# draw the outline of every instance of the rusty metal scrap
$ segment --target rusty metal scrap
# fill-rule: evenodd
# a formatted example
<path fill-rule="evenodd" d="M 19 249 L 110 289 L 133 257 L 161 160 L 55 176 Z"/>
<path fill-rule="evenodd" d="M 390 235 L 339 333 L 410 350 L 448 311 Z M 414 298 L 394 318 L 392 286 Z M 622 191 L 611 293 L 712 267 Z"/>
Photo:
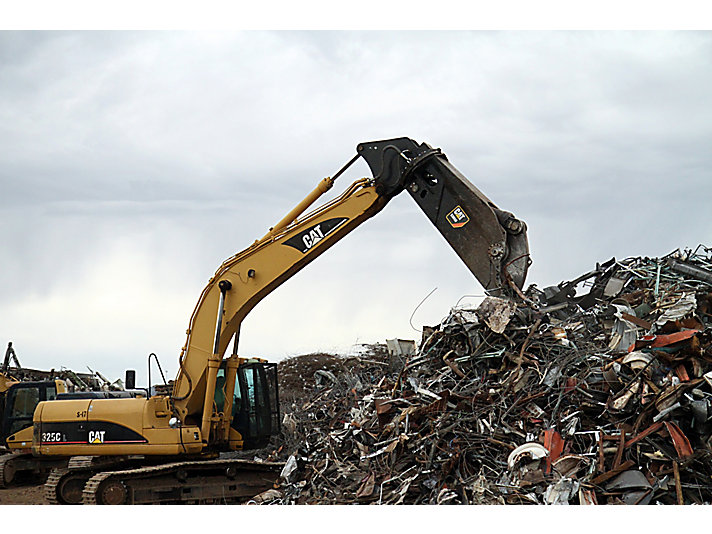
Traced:
<path fill-rule="evenodd" d="M 479 309 L 453 309 L 438 326 L 424 329 L 417 351 L 395 361 L 382 346 L 373 347 L 370 354 L 354 358 L 313 355 L 284 361 L 280 370 L 293 371 L 282 379 L 300 385 L 291 391 L 285 414 L 283 453 L 290 456 L 290 471 L 261 503 L 336 504 L 699 504 L 712 501 L 712 248 L 701 245 L 694 250 L 679 250 L 662 258 L 637 257 L 605 262 L 580 278 L 541 290 L 532 285 L 517 304 L 488 298 Z"/>
<path fill-rule="evenodd" d="M 112 383 L 99 372 L 88 367 L 89 373 L 77 372 L 62 366 L 58 369 L 40 370 L 21 366 L 12 342 L 8 342 L 3 361 L 0 367 L 0 375 L 17 382 L 26 382 L 45 381 L 59 379 L 64 380 L 68 391 L 94 391 L 124 389 L 123 382 L 119 379 Z"/>

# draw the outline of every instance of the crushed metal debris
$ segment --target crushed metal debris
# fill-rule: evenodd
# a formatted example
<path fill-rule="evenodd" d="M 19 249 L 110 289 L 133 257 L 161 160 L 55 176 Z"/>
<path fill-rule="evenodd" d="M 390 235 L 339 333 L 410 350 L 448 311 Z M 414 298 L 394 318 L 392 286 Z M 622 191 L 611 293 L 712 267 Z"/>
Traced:
<path fill-rule="evenodd" d="M 518 303 L 489 297 L 476 309 L 454 308 L 438 327 L 425 328 L 417 350 L 394 350 L 401 342 L 372 347 L 371 353 L 353 359 L 311 354 L 280 363 L 284 410 L 282 454 L 288 459 L 278 487 L 254 500 L 262 504 L 667 504 L 712 503 L 712 249 L 700 245 L 694 250 L 678 250 L 662 258 L 637 257 L 605 262 L 577 279 L 541 290 L 531 285 Z"/>

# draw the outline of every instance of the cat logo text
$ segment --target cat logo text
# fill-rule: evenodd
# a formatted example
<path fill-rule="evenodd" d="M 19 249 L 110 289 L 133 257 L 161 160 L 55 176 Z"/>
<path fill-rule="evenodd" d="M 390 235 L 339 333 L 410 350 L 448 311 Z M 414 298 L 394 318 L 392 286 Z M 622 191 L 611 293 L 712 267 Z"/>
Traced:
<path fill-rule="evenodd" d="M 105 431 L 89 431 L 88 436 L 88 442 L 92 444 L 99 444 L 104 443 L 104 439 Z"/>

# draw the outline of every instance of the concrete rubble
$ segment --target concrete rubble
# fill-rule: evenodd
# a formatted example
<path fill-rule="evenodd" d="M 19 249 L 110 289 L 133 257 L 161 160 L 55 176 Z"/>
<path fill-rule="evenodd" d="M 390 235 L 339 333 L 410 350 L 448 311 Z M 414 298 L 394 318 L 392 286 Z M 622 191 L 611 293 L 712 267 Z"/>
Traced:
<path fill-rule="evenodd" d="M 294 358 L 280 364 L 284 440 L 279 453 L 287 462 L 277 487 L 254 501 L 263 504 L 537 504 L 549 505 L 642 504 L 699 504 L 712 502 L 712 249 L 701 245 L 693 250 L 678 250 L 662 258 L 637 257 L 608 261 L 574 280 L 542 289 L 531 286 L 516 303 L 488 296 L 477 309 L 454 308 L 438 326 L 425 328 L 416 350 L 401 350 L 403 342 L 371 347 L 370 353 L 349 359 L 320 354 Z"/>

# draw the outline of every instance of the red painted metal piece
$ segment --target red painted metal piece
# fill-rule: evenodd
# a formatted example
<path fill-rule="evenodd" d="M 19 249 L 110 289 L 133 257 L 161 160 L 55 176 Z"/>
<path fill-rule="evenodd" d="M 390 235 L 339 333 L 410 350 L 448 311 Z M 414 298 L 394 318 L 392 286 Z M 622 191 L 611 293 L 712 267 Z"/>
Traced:
<path fill-rule="evenodd" d="M 636 436 L 630 439 L 625 442 L 624 448 L 628 447 L 639 441 L 649 435 L 661 429 L 663 425 L 662 422 L 658 421 L 649 427 L 645 430 L 641 432 Z"/>
<path fill-rule="evenodd" d="M 549 455 L 546 458 L 546 465 L 545 472 L 548 473 L 551 471 L 551 466 L 552 462 L 558 459 L 563 451 L 565 442 L 557 431 L 552 429 L 548 429 L 544 431 L 544 447 L 549 451 Z"/>
<path fill-rule="evenodd" d="M 686 382 L 690 381 L 690 378 L 684 365 L 682 364 L 681 364 L 677 366 L 675 370 L 677 375 L 682 382 Z"/>
<path fill-rule="evenodd" d="M 684 458 L 692 456 L 694 452 L 688 439 L 679 427 L 675 423 L 666 421 L 664 424 L 669 433 L 675 448 L 680 458 Z"/>
<path fill-rule="evenodd" d="M 653 348 L 665 347 L 679 342 L 687 340 L 695 336 L 700 331 L 695 329 L 690 330 L 684 330 L 670 334 L 664 335 L 650 335 L 641 337 L 633 344 L 629 347 L 628 352 L 646 347 Z"/>

